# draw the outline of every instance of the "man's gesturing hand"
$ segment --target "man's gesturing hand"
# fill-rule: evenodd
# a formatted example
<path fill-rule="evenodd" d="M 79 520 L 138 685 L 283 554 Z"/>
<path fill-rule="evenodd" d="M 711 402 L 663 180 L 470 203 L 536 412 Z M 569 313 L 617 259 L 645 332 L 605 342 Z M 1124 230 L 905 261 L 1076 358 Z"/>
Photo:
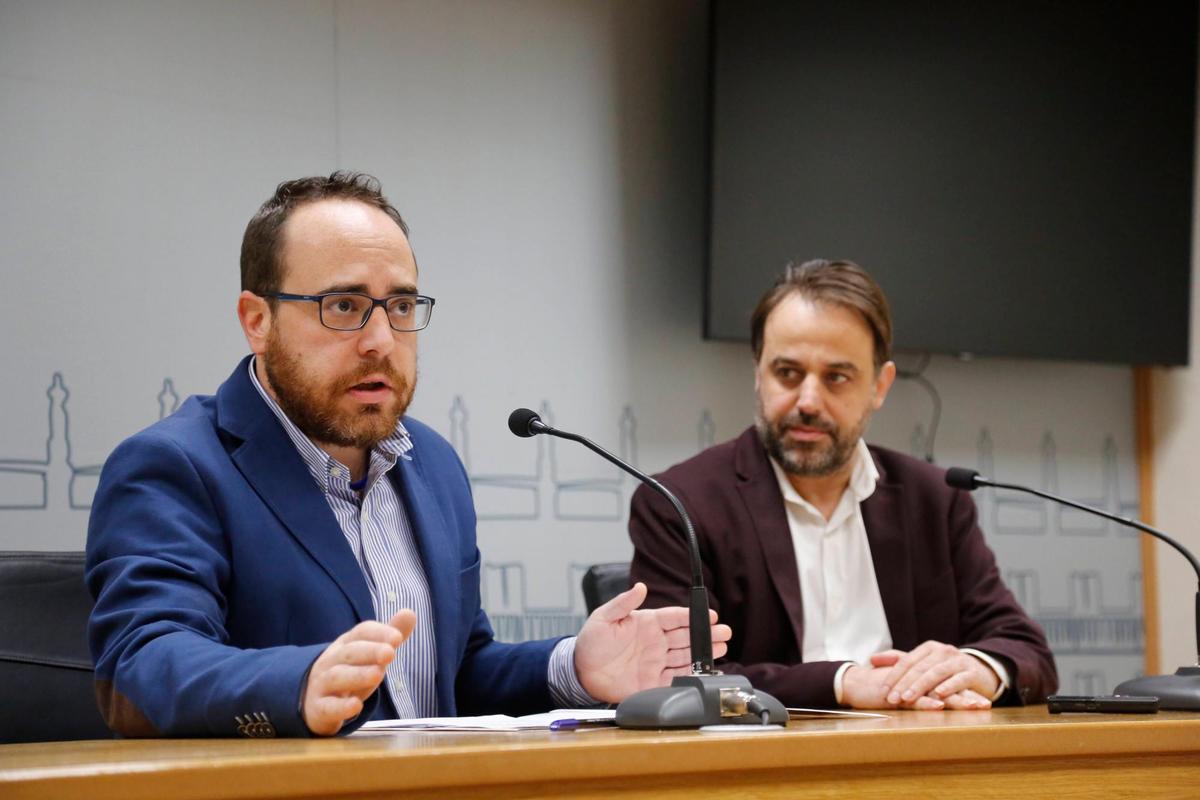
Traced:
<path fill-rule="evenodd" d="M 575 651 L 575 667 L 581 684 L 592 697 L 605 702 L 618 702 L 638 690 L 668 685 L 673 677 L 690 673 L 691 657 L 687 608 L 675 607 L 636 611 L 648 594 L 645 584 L 639 583 L 594 611 L 578 635 Z M 716 625 L 717 614 L 710 610 L 710 627 L 714 658 L 724 655 L 732 632 L 728 625 Z"/>
<path fill-rule="evenodd" d="M 402 609 L 386 624 L 374 621 L 360 623 L 330 644 L 312 664 L 301 706 L 301 712 L 305 723 L 312 733 L 325 736 L 336 734 L 345 722 L 361 713 L 364 702 L 380 684 L 400 645 L 409 638 L 416 624 L 416 615 L 412 610 Z"/>

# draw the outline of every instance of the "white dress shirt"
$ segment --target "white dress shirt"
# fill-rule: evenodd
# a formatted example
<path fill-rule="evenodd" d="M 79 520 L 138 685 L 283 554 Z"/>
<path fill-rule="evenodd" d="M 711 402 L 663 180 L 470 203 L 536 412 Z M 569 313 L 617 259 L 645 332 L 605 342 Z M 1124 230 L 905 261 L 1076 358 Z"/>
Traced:
<path fill-rule="evenodd" d="M 879 475 L 865 442 L 860 438 L 853 454 L 850 481 L 828 520 L 795 490 L 783 469 L 774 459 L 770 460 L 784 500 L 786 514 L 796 556 L 803 609 L 804 634 L 801 649 L 801 661 L 847 661 L 835 674 L 835 697 L 841 703 L 843 675 L 854 663 L 866 664 L 872 654 L 891 648 L 893 644 L 880 593 L 860 504 L 874 493 Z M 992 668 L 1001 681 L 993 700 L 999 697 L 1010 683 L 1006 669 L 997 660 L 979 651 L 963 648 Z"/>
<path fill-rule="evenodd" d="M 876 578 L 860 504 L 874 492 L 879 474 L 861 438 L 853 454 L 850 480 L 837 505 L 827 521 L 816 507 L 799 495 L 780 466 L 771 460 L 783 497 L 797 562 L 803 610 L 804 633 L 801 651 L 802 661 L 867 661 L 870 655 L 891 648 L 892 640 Z"/>

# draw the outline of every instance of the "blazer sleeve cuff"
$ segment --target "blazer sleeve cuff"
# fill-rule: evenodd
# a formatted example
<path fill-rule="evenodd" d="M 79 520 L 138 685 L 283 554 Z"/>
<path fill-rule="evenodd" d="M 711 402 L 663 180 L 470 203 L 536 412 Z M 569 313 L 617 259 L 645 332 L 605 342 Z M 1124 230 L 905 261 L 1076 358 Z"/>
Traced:
<path fill-rule="evenodd" d="M 844 677 L 847 671 L 853 666 L 855 666 L 855 662 L 849 662 L 842 663 L 835 674 L 833 688 L 835 699 L 838 705 L 845 705 L 843 698 L 843 693 Z"/>
<path fill-rule="evenodd" d="M 998 688 L 988 700 L 994 702 L 1004 695 L 1011 685 L 1011 678 L 1007 669 L 999 660 L 979 650 L 972 648 L 961 648 L 961 651 L 975 657 L 989 667 L 996 675 L 998 679 Z"/>

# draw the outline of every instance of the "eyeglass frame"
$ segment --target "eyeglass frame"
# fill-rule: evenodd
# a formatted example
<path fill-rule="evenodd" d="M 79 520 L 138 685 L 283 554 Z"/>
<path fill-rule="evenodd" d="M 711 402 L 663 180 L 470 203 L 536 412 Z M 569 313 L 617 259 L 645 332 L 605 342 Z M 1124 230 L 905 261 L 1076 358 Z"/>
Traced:
<path fill-rule="evenodd" d="M 363 292 L 329 292 L 313 295 L 274 292 L 258 295 L 265 298 L 286 301 L 308 301 L 317 303 L 319 321 L 325 328 L 336 331 L 349 332 L 361 330 L 366 326 L 377 307 L 382 307 L 390 328 L 394 331 L 404 333 L 422 331 L 428 326 L 432 318 L 432 312 L 436 301 L 434 297 L 413 293 L 399 293 L 380 298 L 376 298 Z M 353 296 L 365 298 L 371 302 L 371 306 L 364 314 L 360 324 L 353 328 L 335 328 L 325 323 L 323 317 L 323 299 L 332 296 Z M 419 328 L 405 329 L 396 328 L 391 319 L 386 307 L 387 302 L 397 297 L 407 297 L 414 298 L 418 301 L 428 301 L 429 313 L 423 325 Z"/>

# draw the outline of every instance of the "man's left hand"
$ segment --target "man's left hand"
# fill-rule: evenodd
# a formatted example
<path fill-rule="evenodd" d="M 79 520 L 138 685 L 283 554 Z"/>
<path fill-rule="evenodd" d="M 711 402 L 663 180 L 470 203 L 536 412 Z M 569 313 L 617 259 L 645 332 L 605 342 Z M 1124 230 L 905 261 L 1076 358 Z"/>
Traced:
<path fill-rule="evenodd" d="M 618 702 L 636 691 L 668 685 L 673 677 L 691 673 L 691 659 L 688 610 L 682 607 L 638 610 L 648 593 L 645 584 L 641 582 L 595 610 L 588 619 L 578 635 L 575 650 L 575 668 L 583 688 L 597 700 L 610 703 Z M 717 614 L 709 610 L 714 659 L 724 655 L 732 632 L 728 625 L 716 624 Z"/>
<path fill-rule="evenodd" d="M 911 702 L 915 698 L 927 695 L 942 699 L 968 691 L 973 692 L 984 699 L 991 698 L 1000 686 L 999 678 L 991 668 L 979 659 L 950 645 L 930 640 L 907 652 L 890 650 L 872 655 L 870 660 L 873 667 L 892 667 L 884 682 L 888 702 L 895 704 Z"/>

